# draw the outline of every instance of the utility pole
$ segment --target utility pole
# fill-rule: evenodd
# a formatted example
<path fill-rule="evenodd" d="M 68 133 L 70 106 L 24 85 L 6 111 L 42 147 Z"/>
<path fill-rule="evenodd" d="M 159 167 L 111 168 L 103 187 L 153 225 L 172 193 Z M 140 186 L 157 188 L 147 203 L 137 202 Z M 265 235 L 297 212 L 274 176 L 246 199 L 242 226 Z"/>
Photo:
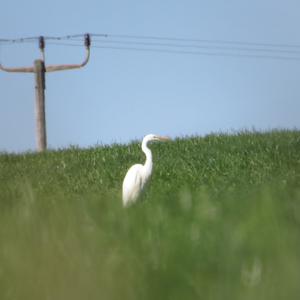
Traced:
<path fill-rule="evenodd" d="M 8 72 L 34 73 L 35 77 L 35 93 L 36 97 L 35 106 L 36 130 L 36 137 L 37 151 L 40 152 L 46 150 L 47 146 L 46 124 L 45 103 L 45 73 L 50 72 L 66 70 L 74 69 L 84 67 L 88 63 L 90 56 L 90 46 L 91 42 L 89 34 L 86 34 L 85 37 L 86 56 L 84 61 L 80 64 L 58 65 L 54 65 L 46 66 L 45 63 L 45 52 L 44 54 L 45 44 L 44 38 L 42 35 L 39 39 L 39 48 L 42 55 L 42 59 L 38 59 L 34 61 L 34 67 L 27 67 L 11 68 L 5 67 L 0 64 L 0 70 Z"/>

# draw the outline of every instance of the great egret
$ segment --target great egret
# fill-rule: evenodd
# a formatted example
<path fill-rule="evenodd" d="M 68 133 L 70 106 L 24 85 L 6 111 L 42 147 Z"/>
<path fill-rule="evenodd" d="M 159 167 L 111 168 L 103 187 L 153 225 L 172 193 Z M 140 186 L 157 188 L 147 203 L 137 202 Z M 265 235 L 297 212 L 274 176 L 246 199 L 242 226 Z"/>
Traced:
<path fill-rule="evenodd" d="M 143 190 L 151 175 L 152 171 L 153 162 L 152 161 L 152 154 L 151 150 L 147 146 L 148 142 L 153 141 L 166 141 L 171 139 L 169 138 L 156 135 L 152 134 L 148 134 L 143 138 L 142 145 L 142 150 L 146 156 L 146 160 L 144 165 L 140 164 L 136 164 L 130 167 L 124 179 L 123 184 L 123 205 L 128 206 L 133 203 L 137 201 L 138 198 Z"/>

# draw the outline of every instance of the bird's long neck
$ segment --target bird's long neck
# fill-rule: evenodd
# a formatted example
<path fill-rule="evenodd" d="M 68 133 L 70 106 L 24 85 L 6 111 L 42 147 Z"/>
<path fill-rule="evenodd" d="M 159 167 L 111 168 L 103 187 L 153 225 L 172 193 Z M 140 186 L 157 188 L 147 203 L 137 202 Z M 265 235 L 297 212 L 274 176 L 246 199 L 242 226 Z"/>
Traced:
<path fill-rule="evenodd" d="M 147 140 L 146 140 L 142 142 L 142 150 L 145 154 L 146 156 L 146 160 L 144 166 L 144 167 L 146 171 L 147 175 L 150 175 L 152 170 L 152 164 L 153 166 L 152 159 L 152 154 L 151 150 L 147 147 Z"/>

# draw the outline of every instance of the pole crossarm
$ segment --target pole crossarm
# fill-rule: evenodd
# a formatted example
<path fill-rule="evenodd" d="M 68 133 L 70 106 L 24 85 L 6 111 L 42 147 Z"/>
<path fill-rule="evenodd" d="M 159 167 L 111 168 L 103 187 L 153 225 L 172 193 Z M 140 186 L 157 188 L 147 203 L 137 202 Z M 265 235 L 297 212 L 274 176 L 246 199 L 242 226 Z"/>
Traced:
<path fill-rule="evenodd" d="M 90 48 L 87 48 L 86 51 L 86 57 L 84 61 L 80 64 L 76 64 L 58 65 L 54 65 L 46 66 L 45 68 L 46 72 L 50 72 L 66 70 L 74 69 L 83 67 L 88 63 L 90 56 Z"/>
<path fill-rule="evenodd" d="M 66 70 L 74 69 L 83 67 L 88 63 L 90 56 L 90 47 L 86 48 L 86 57 L 84 61 L 80 64 L 75 64 L 57 65 L 53 65 L 45 66 L 45 70 L 46 72 L 50 72 Z M 4 67 L 4 66 L 0 64 L 0 70 L 7 72 L 15 72 L 30 73 L 34 73 L 35 71 L 36 70 L 32 67 L 18 67 L 14 68 L 8 67 Z"/>
<path fill-rule="evenodd" d="M 21 67 L 13 68 L 5 67 L 0 64 L 0 70 L 8 72 L 17 72 L 30 73 L 34 73 L 35 71 L 33 67 Z"/>

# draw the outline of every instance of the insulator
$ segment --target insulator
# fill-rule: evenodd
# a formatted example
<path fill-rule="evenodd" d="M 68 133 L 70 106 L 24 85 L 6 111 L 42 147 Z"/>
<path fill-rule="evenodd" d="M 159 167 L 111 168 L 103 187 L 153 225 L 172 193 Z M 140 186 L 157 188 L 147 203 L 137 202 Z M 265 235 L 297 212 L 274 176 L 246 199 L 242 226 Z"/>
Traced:
<path fill-rule="evenodd" d="M 39 39 L 39 48 L 43 51 L 45 47 L 45 41 L 43 36 L 40 36 Z"/>
<path fill-rule="evenodd" d="M 89 48 L 91 44 L 90 34 L 85 34 L 85 40 L 84 45 L 85 43 L 86 48 Z"/>

